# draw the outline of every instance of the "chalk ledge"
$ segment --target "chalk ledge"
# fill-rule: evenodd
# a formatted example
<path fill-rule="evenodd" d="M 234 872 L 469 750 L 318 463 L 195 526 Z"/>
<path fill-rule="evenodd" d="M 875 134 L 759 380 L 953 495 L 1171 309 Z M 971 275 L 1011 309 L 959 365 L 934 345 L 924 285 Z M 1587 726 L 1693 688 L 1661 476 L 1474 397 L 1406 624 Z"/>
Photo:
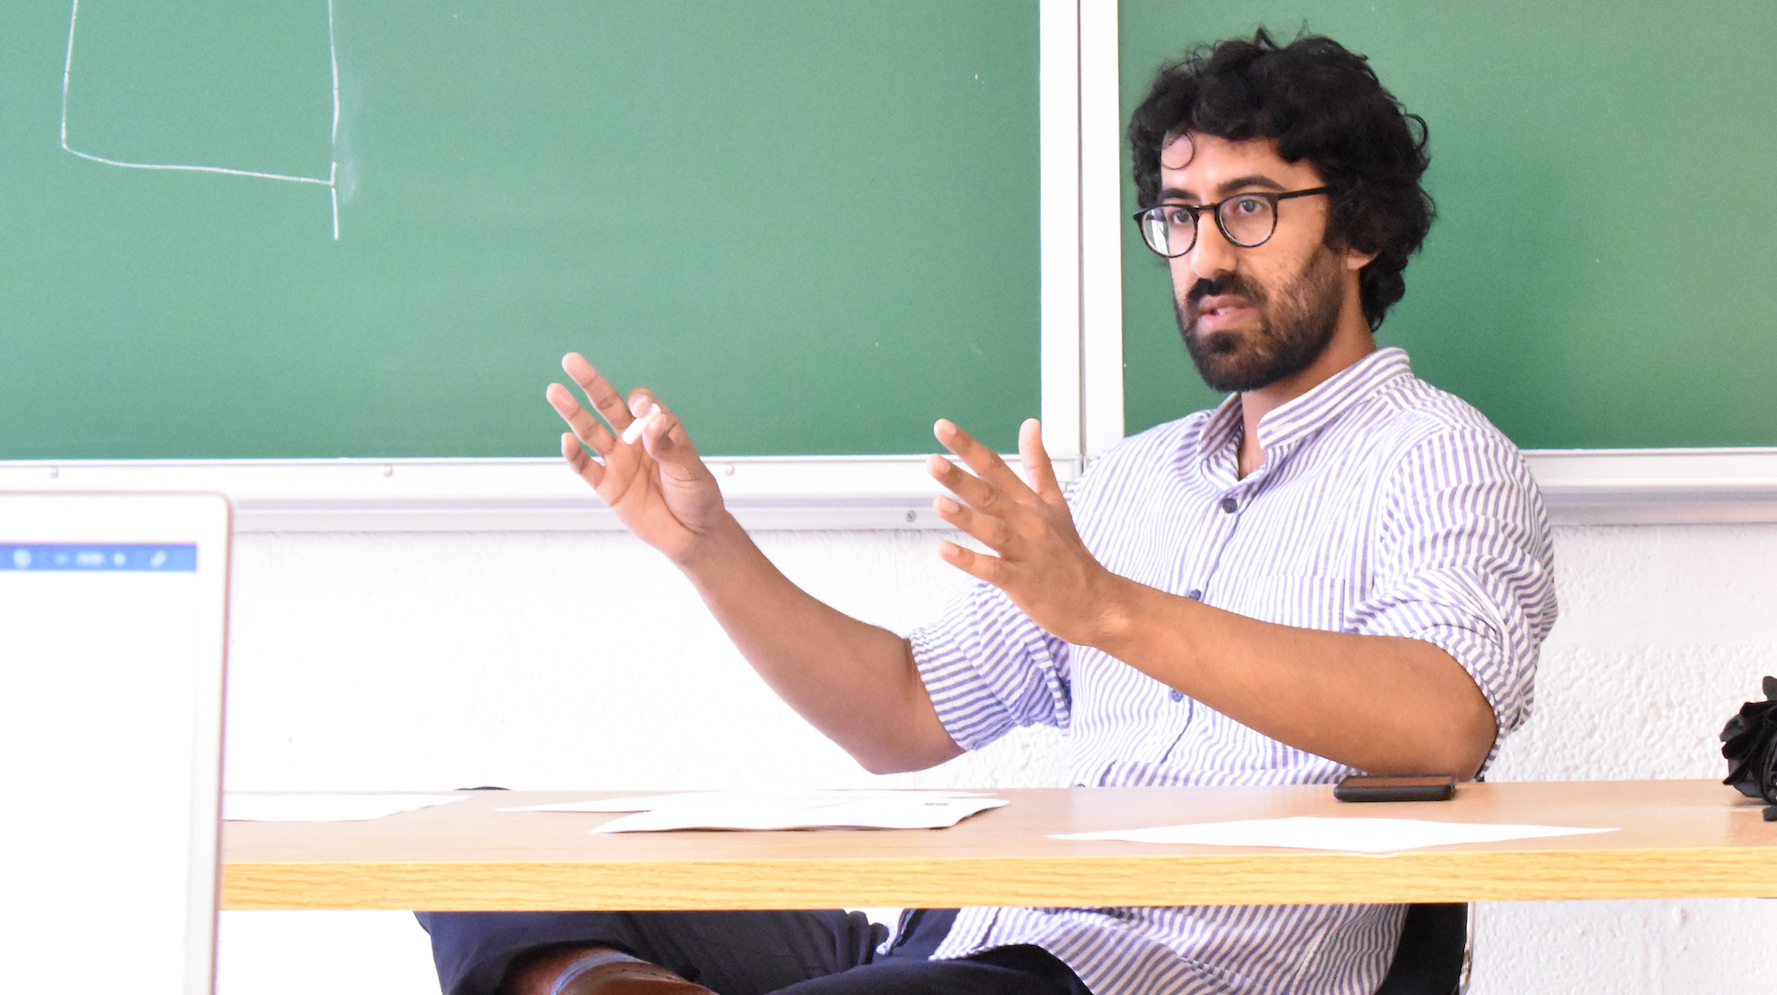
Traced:
<path fill-rule="evenodd" d="M 237 531 L 559 531 L 616 530 L 622 526 L 557 458 L 465 458 L 449 459 L 214 460 L 172 461 L 13 461 L 0 463 L 0 489 L 62 492 L 133 490 L 222 492 L 235 504 Z M 1619 525 L 1777 522 L 1777 448 L 1538 451 L 1525 453 L 1556 525 Z M 946 530 L 930 508 L 939 488 L 924 472 L 925 455 L 842 457 L 744 457 L 708 459 L 737 515 L 750 528 L 766 530 Z M 1056 467 L 1065 481 L 1079 475 L 1077 460 Z"/>

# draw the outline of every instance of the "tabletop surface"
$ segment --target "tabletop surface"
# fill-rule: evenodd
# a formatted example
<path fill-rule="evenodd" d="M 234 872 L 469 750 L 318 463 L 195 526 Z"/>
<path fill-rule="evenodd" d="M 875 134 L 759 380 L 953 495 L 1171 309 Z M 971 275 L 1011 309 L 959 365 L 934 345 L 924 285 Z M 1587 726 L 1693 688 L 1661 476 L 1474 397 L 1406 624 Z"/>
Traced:
<path fill-rule="evenodd" d="M 1777 896 L 1777 824 L 1763 821 L 1762 804 L 1714 781 L 1683 781 L 1463 784 L 1452 801 L 1354 804 L 1334 801 L 1329 786 L 1027 789 L 996 792 L 1011 803 L 943 830 L 700 832 L 592 835 L 610 814 L 499 812 L 499 808 L 633 794 L 637 792 L 472 792 L 462 801 L 365 822 L 225 823 L 223 907 L 233 909 L 633 910 L 998 905 L 1143 905 Z M 1051 834 L 1288 816 L 1373 817 L 1616 828 L 1615 832 L 1427 848 L 1383 855 L 1269 848 L 1056 840 Z"/>

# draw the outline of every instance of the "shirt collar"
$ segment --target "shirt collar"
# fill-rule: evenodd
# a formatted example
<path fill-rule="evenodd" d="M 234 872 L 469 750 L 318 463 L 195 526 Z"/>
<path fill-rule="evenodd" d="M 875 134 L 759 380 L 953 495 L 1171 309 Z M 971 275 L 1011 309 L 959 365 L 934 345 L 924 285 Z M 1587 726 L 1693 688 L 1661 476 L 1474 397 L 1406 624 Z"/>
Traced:
<path fill-rule="evenodd" d="M 1268 466 L 1303 439 L 1324 428 L 1356 402 L 1374 393 L 1391 381 L 1412 375 L 1407 352 L 1397 347 L 1387 347 L 1372 352 L 1301 395 L 1265 414 L 1257 428 Z M 1236 446 L 1243 428 L 1243 412 L 1240 394 L 1233 394 L 1223 401 L 1204 422 L 1197 439 L 1198 458 L 1207 462 Z"/>

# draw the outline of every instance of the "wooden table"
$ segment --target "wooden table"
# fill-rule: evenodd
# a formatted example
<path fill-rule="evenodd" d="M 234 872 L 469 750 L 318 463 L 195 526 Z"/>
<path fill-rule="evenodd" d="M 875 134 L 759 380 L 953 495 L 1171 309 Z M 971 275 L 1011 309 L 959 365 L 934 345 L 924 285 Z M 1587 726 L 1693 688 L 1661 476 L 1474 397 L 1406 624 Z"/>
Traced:
<path fill-rule="evenodd" d="M 1267 788 L 1112 788 L 1003 791 L 1011 803 L 945 830 L 591 835 L 611 815 L 497 812 L 497 808 L 598 797 L 600 792 L 473 792 L 468 800 L 361 823 L 226 823 L 222 904 L 227 909 L 633 910 L 996 905 L 1147 905 L 1777 896 L 1777 823 L 1763 822 L 1761 805 L 1714 781 L 1463 784 L 1449 803 L 1335 803 L 1327 786 Z M 1294 815 L 1415 818 L 1454 821 L 1620 827 L 1618 832 L 1424 849 L 1386 855 L 1051 839 L 1049 834 Z"/>

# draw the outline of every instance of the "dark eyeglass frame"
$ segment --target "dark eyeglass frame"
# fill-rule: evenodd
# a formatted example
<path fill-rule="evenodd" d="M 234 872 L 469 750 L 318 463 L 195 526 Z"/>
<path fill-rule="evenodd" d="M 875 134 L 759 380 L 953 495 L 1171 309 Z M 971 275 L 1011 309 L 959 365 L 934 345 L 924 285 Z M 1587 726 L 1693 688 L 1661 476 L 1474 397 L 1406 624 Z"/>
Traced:
<path fill-rule="evenodd" d="M 1255 248 L 1267 242 L 1275 233 L 1278 223 L 1277 202 L 1300 197 L 1328 193 L 1331 188 L 1323 186 L 1315 188 L 1285 192 L 1250 191 L 1236 194 L 1214 203 L 1201 205 L 1177 204 L 1160 204 L 1141 210 L 1132 215 L 1145 245 L 1156 254 L 1164 258 L 1176 258 L 1187 254 L 1194 248 L 1201 226 L 1201 213 L 1212 212 L 1219 230 L 1229 243 L 1239 248 Z M 1242 242 L 1231 234 L 1222 213 L 1224 206 L 1240 200 L 1257 198 L 1269 201 L 1272 217 L 1271 230 L 1262 238 L 1254 242 Z M 1177 252 L 1169 254 L 1160 250 L 1148 238 L 1147 227 L 1142 220 L 1152 212 L 1182 210 L 1191 215 L 1193 222 L 1193 236 L 1189 244 Z"/>

